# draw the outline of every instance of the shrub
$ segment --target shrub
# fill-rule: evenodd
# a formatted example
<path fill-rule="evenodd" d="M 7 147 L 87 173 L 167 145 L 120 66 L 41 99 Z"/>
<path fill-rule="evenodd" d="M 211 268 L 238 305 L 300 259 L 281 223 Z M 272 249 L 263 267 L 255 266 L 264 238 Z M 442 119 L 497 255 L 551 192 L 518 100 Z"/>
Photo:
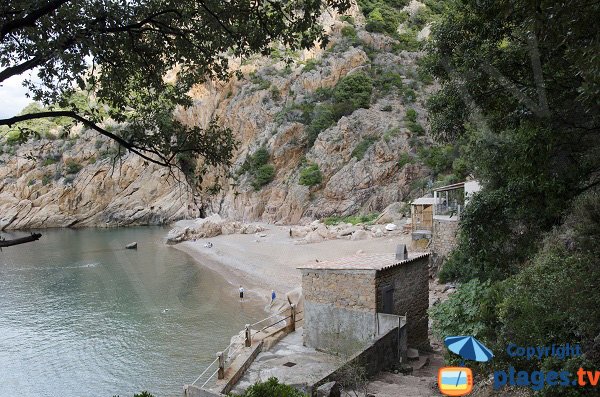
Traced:
<path fill-rule="evenodd" d="M 379 213 L 369 213 L 371 214 L 359 215 L 353 215 L 344 217 L 338 216 L 333 216 L 327 217 L 323 219 L 323 223 L 329 226 L 334 225 L 341 223 L 349 223 L 354 225 L 359 224 L 371 224 L 379 217 Z"/>
<path fill-rule="evenodd" d="M 363 139 L 354 149 L 351 154 L 351 156 L 357 158 L 358 160 L 362 160 L 365 154 L 369 147 L 373 145 L 377 140 L 378 139 L 372 136 L 368 136 Z"/>
<path fill-rule="evenodd" d="M 257 90 L 263 90 L 268 89 L 271 85 L 271 83 L 254 72 L 250 74 L 250 80 L 253 84 L 257 86 Z"/>
<path fill-rule="evenodd" d="M 321 63 L 317 60 L 313 58 L 311 59 L 306 60 L 302 71 L 304 72 L 308 72 L 316 69 L 320 64 Z"/>
<path fill-rule="evenodd" d="M 306 166 L 302 169 L 300 173 L 299 184 L 306 186 L 312 186 L 320 184 L 322 181 L 322 174 L 317 164 L 311 164 Z"/>
<path fill-rule="evenodd" d="M 413 158 L 407 153 L 405 152 L 400 154 L 398 162 L 399 169 L 401 169 L 406 165 L 414 162 Z"/>
<path fill-rule="evenodd" d="M 333 92 L 334 101 L 338 103 L 351 103 L 354 108 L 369 108 L 373 84 L 372 79 L 363 72 L 358 72 L 346 76 L 339 81 Z"/>
<path fill-rule="evenodd" d="M 279 383 L 276 377 L 272 377 L 264 382 L 258 382 L 248 388 L 243 394 L 239 395 L 232 394 L 231 397 L 301 397 L 308 397 L 307 395 L 297 390 L 291 386 Z"/>
<path fill-rule="evenodd" d="M 42 185 L 44 186 L 50 183 L 52 179 L 53 178 L 49 175 L 45 174 L 42 178 Z"/>
<path fill-rule="evenodd" d="M 387 112 L 391 112 L 393 109 L 391 105 L 386 105 L 381 108 L 381 111 Z"/>
<path fill-rule="evenodd" d="M 35 184 L 36 182 L 36 180 L 34 179 L 30 179 L 28 182 L 28 186 L 31 186 Z"/>
<path fill-rule="evenodd" d="M 393 51 L 397 52 L 406 51 L 417 51 L 421 48 L 421 43 L 417 39 L 417 32 L 413 31 L 414 30 L 409 30 L 409 31 L 399 34 L 397 38 L 398 42 L 393 45 Z"/>
<path fill-rule="evenodd" d="M 320 87 L 315 90 L 313 94 L 313 98 L 317 101 L 325 101 L 331 99 L 331 98 L 333 94 L 333 88 L 327 87 Z"/>
<path fill-rule="evenodd" d="M 407 120 L 411 122 L 416 122 L 417 118 L 417 112 L 412 108 L 408 108 L 406 111 L 405 120 Z"/>
<path fill-rule="evenodd" d="M 413 133 L 417 135 L 423 135 L 425 131 L 423 127 L 418 123 L 416 122 L 409 121 L 405 124 L 407 124 L 407 128 Z"/>
<path fill-rule="evenodd" d="M 260 190 L 260 188 L 269 183 L 274 179 L 275 173 L 275 169 L 273 165 L 269 164 L 264 164 L 257 168 L 253 174 L 254 178 L 252 185 L 255 190 Z"/>
<path fill-rule="evenodd" d="M 402 89 L 403 85 L 402 78 L 400 74 L 396 72 L 390 71 L 386 71 L 379 74 L 376 79 L 374 83 L 375 86 L 381 93 L 386 94 L 390 93 L 394 89 Z"/>
<path fill-rule="evenodd" d="M 341 32 L 342 36 L 347 38 L 354 39 L 357 37 L 356 29 L 352 26 L 344 26 L 343 28 L 342 26 Z"/>
<path fill-rule="evenodd" d="M 383 138 L 385 142 L 389 142 L 390 141 L 392 137 L 399 135 L 401 131 L 399 127 L 395 127 L 390 129 L 383 134 Z"/>
<path fill-rule="evenodd" d="M 270 90 L 271 96 L 274 101 L 279 101 L 281 98 L 281 93 L 277 86 L 273 85 Z"/>
<path fill-rule="evenodd" d="M 445 145 L 443 146 L 434 146 L 428 149 L 424 148 L 419 149 L 418 154 L 423 163 L 429 167 L 433 172 L 435 174 L 439 174 L 449 170 L 452 166 L 455 157 L 453 145 Z"/>
<path fill-rule="evenodd" d="M 42 164 L 43 166 L 47 166 L 52 165 L 57 163 L 57 159 L 54 157 L 49 157 L 45 159 L 44 160 Z"/>
<path fill-rule="evenodd" d="M 310 124 L 307 128 L 307 144 L 309 148 L 312 147 L 318 136 L 321 132 L 333 125 L 334 125 L 337 120 L 334 115 L 332 106 L 327 104 L 317 106 L 314 111 L 314 116 Z"/>
<path fill-rule="evenodd" d="M 77 174 L 83 167 L 82 165 L 78 163 L 73 159 L 69 159 L 65 162 L 66 170 L 67 174 Z"/>
<path fill-rule="evenodd" d="M 413 89 L 409 88 L 405 90 L 404 94 L 404 98 L 407 103 L 411 103 L 416 101 L 417 95 L 415 91 Z"/>

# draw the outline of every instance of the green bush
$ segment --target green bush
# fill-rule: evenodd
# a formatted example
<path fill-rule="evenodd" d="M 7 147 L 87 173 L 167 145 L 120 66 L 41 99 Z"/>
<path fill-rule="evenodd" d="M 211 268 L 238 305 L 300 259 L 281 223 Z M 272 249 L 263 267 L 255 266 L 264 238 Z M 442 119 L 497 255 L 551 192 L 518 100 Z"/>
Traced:
<path fill-rule="evenodd" d="M 268 89 L 271 85 L 271 82 L 263 78 L 254 72 L 250 74 L 250 80 L 253 84 L 257 86 L 257 90 L 264 90 Z"/>
<path fill-rule="evenodd" d="M 402 169 L 405 165 L 413 163 L 414 161 L 413 159 L 408 153 L 404 152 L 405 153 L 401 153 L 398 160 L 398 165 L 399 169 Z"/>
<path fill-rule="evenodd" d="M 404 99 L 407 103 L 411 103 L 416 101 L 417 97 L 417 95 L 415 91 L 413 89 L 409 88 L 404 91 Z"/>
<path fill-rule="evenodd" d="M 412 122 L 416 122 L 417 118 L 417 114 L 416 110 L 412 108 L 408 108 L 406 111 L 405 120 Z"/>
<path fill-rule="evenodd" d="M 54 157 L 49 157 L 45 159 L 44 160 L 42 163 L 43 166 L 47 166 L 52 165 L 57 163 L 59 161 Z"/>
<path fill-rule="evenodd" d="M 372 213 L 364 215 L 353 215 L 344 217 L 338 216 L 331 216 L 323 219 L 323 223 L 329 226 L 338 224 L 343 223 L 349 223 L 354 225 L 361 224 L 371 224 L 379 217 L 379 213 Z"/>
<path fill-rule="evenodd" d="M 406 124 L 408 129 L 414 134 L 419 135 L 419 136 L 424 134 L 425 132 L 424 128 L 417 122 L 408 121 Z"/>
<path fill-rule="evenodd" d="M 45 174 L 42 178 L 42 185 L 44 186 L 50 183 L 52 179 L 53 178 L 49 175 Z"/>
<path fill-rule="evenodd" d="M 385 142 L 389 142 L 390 141 L 392 137 L 397 136 L 401 133 L 401 131 L 399 127 L 394 127 L 387 131 L 383 134 L 383 138 Z"/>
<path fill-rule="evenodd" d="M 320 65 L 320 61 L 313 58 L 312 59 L 308 59 L 305 63 L 302 71 L 304 72 L 308 72 L 314 70 Z"/>
<path fill-rule="evenodd" d="M 378 74 L 374 82 L 374 86 L 384 95 L 390 93 L 394 89 L 402 89 L 403 85 L 402 77 L 399 73 L 388 70 Z"/>
<path fill-rule="evenodd" d="M 450 170 L 455 157 L 454 147 L 451 145 L 441 145 L 428 148 L 423 148 L 419 149 L 418 154 L 421 161 L 431 169 L 434 174 L 439 174 Z"/>
<path fill-rule="evenodd" d="M 342 26 L 341 32 L 342 36 L 347 38 L 354 39 L 357 37 L 356 29 L 352 26 L 344 26 L 343 28 Z"/>
<path fill-rule="evenodd" d="M 36 179 L 30 179 L 28 182 L 28 186 L 31 186 L 35 184 L 36 183 Z"/>
<path fill-rule="evenodd" d="M 277 86 L 273 85 L 270 90 L 271 96 L 274 101 L 279 101 L 281 98 L 281 93 Z"/>
<path fill-rule="evenodd" d="M 312 147 L 318 136 L 321 132 L 335 124 L 337 120 L 334 114 L 332 105 L 327 104 L 323 104 L 315 107 L 312 120 L 310 124 L 307 128 L 307 144 L 309 148 Z"/>
<path fill-rule="evenodd" d="M 406 51 L 417 51 L 421 48 L 421 44 L 417 38 L 417 32 L 410 29 L 409 31 L 399 34 L 397 38 L 398 42 L 393 45 L 393 51 L 397 52 Z"/>
<path fill-rule="evenodd" d="M 274 178 L 275 174 L 275 170 L 274 166 L 268 163 L 270 157 L 266 147 L 261 147 L 253 154 L 248 156 L 238 171 L 238 176 L 243 174 L 249 172 L 251 176 L 251 184 L 255 190 L 260 190 L 261 187 L 271 182 Z"/>
<path fill-rule="evenodd" d="M 339 81 L 333 92 L 334 101 L 338 103 L 350 103 L 354 109 L 361 108 L 368 108 L 370 104 L 373 83 L 370 77 L 363 72 L 357 72 L 346 76 Z"/>
<path fill-rule="evenodd" d="M 372 136 L 368 136 L 363 139 L 354 149 L 351 154 L 352 157 L 357 158 L 357 160 L 362 160 L 365 154 L 369 147 L 373 145 L 377 140 L 377 138 Z"/>
<path fill-rule="evenodd" d="M 302 169 L 300 173 L 299 182 L 300 185 L 309 186 L 319 185 L 322 181 L 322 174 L 317 164 L 309 164 Z"/>
<path fill-rule="evenodd" d="M 66 170 L 67 174 L 77 174 L 83 167 L 83 166 L 73 159 L 68 159 L 65 163 Z"/>
<path fill-rule="evenodd" d="M 381 109 L 381 111 L 387 112 L 391 112 L 393 109 L 393 107 L 392 106 L 388 104 L 388 105 L 383 106 Z"/>
<path fill-rule="evenodd" d="M 269 183 L 274 179 L 275 173 L 275 169 L 273 165 L 269 164 L 264 164 L 257 168 L 253 174 L 254 178 L 252 185 L 255 190 L 260 190 L 260 188 Z"/>
<path fill-rule="evenodd" d="M 234 394 L 230 394 L 230 397 L 307 397 L 309 396 L 297 390 L 291 386 L 279 383 L 278 378 L 272 377 L 264 382 L 258 382 L 251 386 L 242 394 L 238 395 Z"/>

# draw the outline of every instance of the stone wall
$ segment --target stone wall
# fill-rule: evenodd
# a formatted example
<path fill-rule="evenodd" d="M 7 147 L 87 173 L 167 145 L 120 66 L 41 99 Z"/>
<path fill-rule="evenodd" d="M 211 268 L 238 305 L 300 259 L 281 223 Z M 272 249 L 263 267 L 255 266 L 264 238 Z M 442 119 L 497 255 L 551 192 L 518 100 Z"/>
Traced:
<path fill-rule="evenodd" d="M 403 343 L 406 339 L 406 324 L 399 325 L 396 318 L 396 326 L 379 336 L 360 351 L 355 354 L 342 366 L 320 380 L 314 383 L 311 388 L 311 395 L 315 397 L 317 388 L 323 384 L 332 381 L 339 381 L 348 375 L 345 375 L 347 367 L 361 367 L 365 369 L 367 376 L 373 376 L 377 374 L 381 371 L 389 368 L 393 365 L 401 362 L 401 358 L 406 347 Z"/>
<path fill-rule="evenodd" d="M 435 276 L 445 260 L 456 245 L 456 241 L 458 230 L 459 220 L 456 218 L 447 219 L 435 217 L 433 221 L 433 228 L 431 244 L 431 268 L 432 276 Z"/>
<path fill-rule="evenodd" d="M 429 349 L 428 330 L 429 284 L 429 274 L 428 270 L 429 256 L 426 255 L 378 272 L 376 277 L 377 289 L 377 312 L 383 312 L 383 296 L 385 288 L 393 287 L 393 307 L 392 314 L 403 316 L 406 315 L 407 327 L 408 345 L 420 349 Z"/>
<path fill-rule="evenodd" d="M 434 218 L 433 223 L 433 228 L 431 249 L 433 253 L 440 257 L 447 257 L 450 252 L 456 245 L 456 238 L 458 230 L 458 219 L 446 219 Z"/>
<path fill-rule="evenodd" d="M 304 343 L 309 346 L 320 349 L 345 355 L 352 354 L 373 340 L 376 331 L 375 314 L 376 309 L 375 286 L 375 270 L 336 270 L 308 269 L 303 271 L 302 281 L 304 298 Z"/>
<path fill-rule="evenodd" d="M 375 311 L 376 307 L 375 286 L 375 270 L 343 270 L 307 269 L 303 271 L 302 282 L 303 294 L 306 301 L 328 304 L 333 304 L 335 307 L 361 311 Z"/>

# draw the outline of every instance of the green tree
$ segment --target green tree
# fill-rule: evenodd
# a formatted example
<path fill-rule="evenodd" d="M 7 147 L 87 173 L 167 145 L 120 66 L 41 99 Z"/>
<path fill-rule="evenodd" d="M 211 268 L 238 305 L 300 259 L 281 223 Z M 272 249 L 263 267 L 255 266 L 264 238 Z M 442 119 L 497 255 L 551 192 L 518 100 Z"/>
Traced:
<path fill-rule="evenodd" d="M 15 0 L 3 3 L 0 9 L 0 82 L 33 71 L 38 81 L 29 77 L 24 81 L 34 100 L 55 107 L 0 120 L 0 125 L 11 126 L 25 121 L 53 117 L 69 118 L 114 140 L 124 147 L 151 162 L 166 166 L 177 166 L 176 154 L 187 153 L 203 157 L 207 165 L 229 164 L 235 144 L 230 131 L 219 128 L 215 121 L 205 128 L 184 125 L 173 118 L 175 107 L 189 107 L 193 103 L 187 94 L 193 85 L 211 78 L 227 79 L 230 74 L 228 61 L 231 57 L 244 58 L 256 53 L 268 53 L 272 42 L 279 42 L 291 50 L 311 47 L 314 43 L 326 39 L 317 20 L 326 5 L 343 12 L 348 6 L 347 0 L 270 2 L 250 3 L 244 1 L 136 0 L 121 2 L 90 0 L 71 2 L 64 0 L 35 1 L 31 0 Z M 93 106 L 82 107 L 68 101 L 77 88 L 93 93 Z M 123 131 L 114 134 L 98 125 L 106 115 L 101 109 L 108 111 L 108 116 L 124 125 Z M 167 79 L 169 72 L 175 77 Z"/>
<path fill-rule="evenodd" d="M 433 29 L 429 55 L 424 64 L 440 80 L 442 88 L 429 103 L 432 135 L 439 141 L 450 143 L 467 142 L 463 155 L 471 172 L 482 182 L 483 187 L 463 216 L 460 243 L 449 263 L 455 270 L 452 276 L 467 280 L 471 277 L 503 279 L 517 272 L 521 264 L 535 253 L 544 233 L 561 223 L 565 211 L 575 197 L 600 183 L 600 108 L 597 101 L 600 91 L 600 66 L 594 61 L 600 41 L 599 35 L 593 33 L 600 4 L 577 0 L 565 3 L 514 1 L 482 1 L 457 0 L 449 3 L 446 10 Z"/>

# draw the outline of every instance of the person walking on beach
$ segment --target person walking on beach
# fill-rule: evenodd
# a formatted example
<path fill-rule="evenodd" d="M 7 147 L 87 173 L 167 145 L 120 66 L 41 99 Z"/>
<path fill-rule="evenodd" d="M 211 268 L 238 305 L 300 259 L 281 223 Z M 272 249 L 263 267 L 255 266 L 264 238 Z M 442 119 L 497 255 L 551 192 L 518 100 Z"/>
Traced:
<path fill-rule="evenodd" d="M 243 301 L 244 299 L 244 288 L 240 285 L 239 289 L 239 293 L 240 301 Z"/>
<path fill-rule="evenodd" d="M 276 298 L 276 294 L 274 290 L 272 290 L 271 295 L 271 306 Z"/>

